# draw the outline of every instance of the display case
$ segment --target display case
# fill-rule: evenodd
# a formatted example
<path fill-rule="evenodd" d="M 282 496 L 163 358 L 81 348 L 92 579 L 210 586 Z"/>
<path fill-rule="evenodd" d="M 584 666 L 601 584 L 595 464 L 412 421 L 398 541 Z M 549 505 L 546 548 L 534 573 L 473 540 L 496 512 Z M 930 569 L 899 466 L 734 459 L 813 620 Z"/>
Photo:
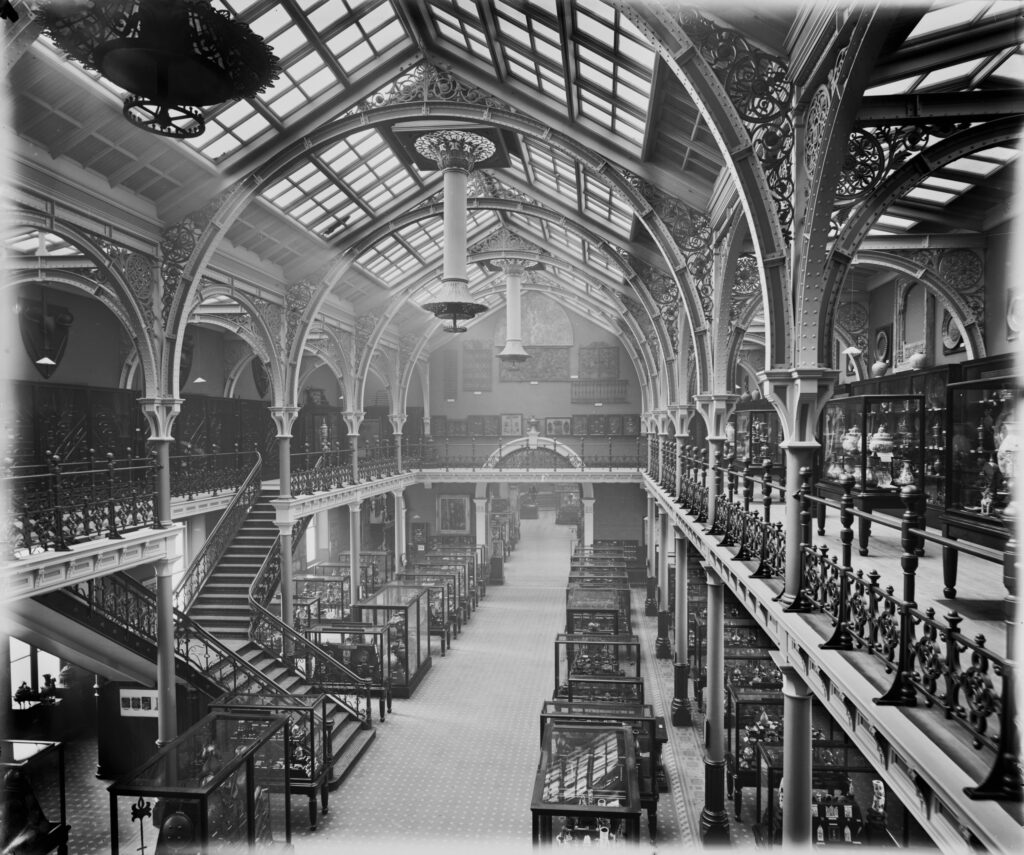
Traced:
<path fill-rule="evenodd" d="M 564 681 L 567 688 L 565 699 L 569 701 L 598 701 L 616 703 L 644 703 L 644 684 L 642 679 L 637 677 L 587 676 L 570 676 Z"/>
<path fill-rule="evenodd" d="M 568 678 L 575 676 L 640 677 L 640 646 L 638 637 L 634 635 L 617 635 L 559 634 L 555 641 L 555 687 L 552 698 L 566 697 L 568 692 Z"/>
<path fill-rule="evenodd" d="M 297 612 L 299 604 L 310 604 L 309 615 L 311 619 L 350 620 L 351 591 L 351 580 L 349 576 L 303 574 L 294 576 L 294 594 L 293 599 Z"/>
<path fill-rule="evenodd" d="M 626 725 L 632 729 L 634 736 L 640 800 L 643 808 L 647 812 L 649 835 L 653 842 L 657 836 L 657 810 L 660 790 L 658 777 L 663 773 L 661 758 L 662 748 L 668 738 L 664 717 L 654 715 L 653 707 L 646 704 L 612 704 L 597 702 L 570 702 L 556 699 L 543 702 L 540 718 L 540 736 L 542 745 L 545 730 L 551 722 L 556 721 L 579 724 Z"/>
<path fill-rule="evenodd" d="M 446 625 L 450 624 L 450 628 L 457 638 L 462 628 L 464 609 L 460 606 L 459 591 L 461 575 L 444 567 L 437 567 L 417 565 L 401 572 L 396 579 L 402 584 L 416 584 L 439 585 L 443 587 L 447 614 Z"/>
<path fill-rule="evenodd" d="M 821 445 L 820 463 L 815 488 L 819 497 L 837 500 L 843 494 L 839 479 L 848 474 L 854 476 L 853 501 L 857 509 L 869 512 L 889 510 L 901 515 L 904 509 L 900 496 L 900 487 L 914 485 L 923 495 L 926 415 L 923 395 L 862 395 L 833 399 L 826 404 L 822 416 L 820 435 Z M 868 516 L 858 518 L 858 546 L 861 555 L 868 555 L 871 520 Z M 826 512 L 825 504 L 817 504 L 818 535 L 823 535 Z"/>
<path fill-rule="evenodd" d="M 286 716 L 249 716 L 212 712 L 156 753 L 140 767 L 109 786 L 112 855 L 118 855 L 122 839 L 130 852 L 152 846 L 155 853 L 210 851 L 291 842 L 289 742 L 290 726 Z M 271 799 L 271 790 L 276 784 L 283 797 Z"/>
<path fill-rule="evenodd" d="M 455 606 L 459 616 L 460 625 L 468 622 L 471 618 L 471 614 L 477 605 L 473 595 L 474 586 L 471 581 L 470 569 L 476 563 L 464 556 L 459 558 L 436 556 L 432 556 L 425 560 L 418 560 L 404 572 L 413 571 L 450 574 L 454 575 L 456 586 L 455 593 L 456 601 Z"/>
<path fill-rule="evenodd" d="M 421 587 L 425 588 L 428 593 L 429 617 L 429 636 L 439 638 L 441 655 L 443 658 L 450 644 L 453 627 L 457 635 L 458 630 L 451 604 L 454 599 L 453 593 L 444 580 L 427 578 L 415 573 L 401 573 L 395 578 L 398 584 Z"/>
<path fill-rule="evenodd" d="M 772 476 L 777 482 L 785 477 L 785 456 L 780 444 L 783 438 L 780 418 L 775 409 L 764 399 L 738 402 L 732 418 L 726 425 L 725 457 L 733 457 L 733 467 L 741 471 L 748 456 L 753 467 L 761 468 L 767 459 L 772 463 Z"/>
<path fill-rule="evenodd" d="M 329 796 L 328 787 L 333 757 L 332 735 L 326 695 L 247 694 L 241 693 L 225 696 L 210 704 L 209 711 L 241 715 L 247 718 L 282 716 L 288 720 L 289 737 L 287 758 L 289 788 L 292 793 L 307 796 L 310 828 L 317 828 L 317 795 L 320 799 L 321 812 L 327 814 Z M 281 791 L 284 785 L 283 769 L 273 768 L 270 783 L 273 791 Z"/>
<path fill-rule="evenodd" d="M 573 566 L 570 570 L 567 585 L 582 584 L 593 586 L 621 587 L 629 588 L 628 576 L 624 568 L 614 567 L 601 567 Z"/>
<path fill-rule="evenodd" d="M 893 845 L 904 838 L 907 821 L 906 812 L 897 803 L 887 807 L 884 786 L 858 749 L 853 744 L 838 742 L 820 742 L 812 744 L 812 802 L 809 807 L 812 819 L 812 841 L 819 846 L 869 844 L 873 846 Z M 781 843 L 782 812 L 786 807 L 778 792 L 783 773 L 783 748 L 781 744 L 762 742 L 757 744 L 758 764 L 758 778 L 767 791 L 767 803 L 762 811 L 762 787 L 757 788 L 756 811 L 760 819 L 754 837 L 767 845 Z"/>
<path fill-rule="evenodd" d="M 2 809 L 0 827 L 0 851 L 14 855 L 40 855 L 56 849 L 60 855 L 67 855 L 69 832 L 66 813 L 64 746 L 61 742 L 0 739 L 0 768 L 3 778 Z"/>
<path fill-rule="evenodd" d="M 631 635 L 630 604 L 630 593 L 628 588 L 596 588 L 571 586 L 566 587 L 566 633 L 582 633 L 595 632 Z"/>
<path fill-rule="evenodd" d="M 1003 551 L 1011 529 L 1003 515 L 1012 496 L 1019 443 L 1020 405 L 1021 399 L 1017 377 L 1007 375 L 965 381 L 948 386 L 947 410 L 950 426 L 950 440 L 947 446 L 946 466 L 948 473 L 947 506 L 941 520 L 944 536 L 953 540 L 961 539 Z M 956 548 L 943 546 L 944 593 L 946 597 L 955 597 L 958 562 Z"/>
<path fill-rule="evenodd" d="M 385 718 L 385 709 L 390 713 L 392 694 L 391 656 L 386 654 L 397 641 L 395 624 L 370 625 L 336 620 L 322 620 L 305 629 L 305 633 L 312 641 L 325 649 L 332 658 L 344 665 L 361 678 L 370 679 L 370 693 L 379 700 L 379 717 L 382 722 Z M 330 689 L 329 675 L 324 684 Z"/>
<path fill-rule="evenodd" d="M 590 725 L 553 721 L 545 728 L 531 806 L 532 820 L 532 838 L 534 843 L 587 843 L 598 844 L 624 840 L 639 844 L 641 807 L 634 735 L 630 726 Z M 562 818 L 556 833 L 554 823 L 556 817 Z"/>
<path fill-rule="evenodd" d="M 353 616 L 356 621 L 374 626 L 391 626 L 388 653 L 392 694 L 400 698 L 409 698 L 431 665 L 429 638 L 429 604 L 428 591 L 423 587 L 405 586 L 393 582 L 385 585 L 377 592 L 353 605 Z"/>

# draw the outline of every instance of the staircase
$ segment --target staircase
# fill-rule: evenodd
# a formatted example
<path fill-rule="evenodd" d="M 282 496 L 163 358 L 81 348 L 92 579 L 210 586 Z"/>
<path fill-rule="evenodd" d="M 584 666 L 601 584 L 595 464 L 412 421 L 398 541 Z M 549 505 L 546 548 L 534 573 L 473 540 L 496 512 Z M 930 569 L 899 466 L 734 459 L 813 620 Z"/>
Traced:
<path fill-rule="evenodd" d="M 199 593 L 188 613 L 191 618 L 288 693 L 303 696 L 320 693 L 282 660 L 250 639 L 250 588 L 264 560 L 280 534 L 275 522 L 275 511 L 269 500 L 278 494 L 273 491 L 261 491 L 245 520 Z M 332 740 L 333 760 L 329 788 L 334 789 L 342 783 L 376 736 L 370 717 L 364 723 L 337 702 L 328 700 L 328 714 L 333 720 Z"/>

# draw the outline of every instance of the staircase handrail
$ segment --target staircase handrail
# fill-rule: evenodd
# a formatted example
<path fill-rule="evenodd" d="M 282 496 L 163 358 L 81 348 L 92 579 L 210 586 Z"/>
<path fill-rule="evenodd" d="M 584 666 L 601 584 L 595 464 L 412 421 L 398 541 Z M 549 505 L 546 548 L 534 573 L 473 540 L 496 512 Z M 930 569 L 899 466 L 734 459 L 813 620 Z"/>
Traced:
<path fill-rule="evenodd" d="M 185 663 L 190 671 L 182 675 L 212 698 L 235 692 L 254 683 L 259 684 L 261 693 L 287 696 L 285 690 L 238 654 L 226 646 L 185 613 L 175 609 L 175 651 L 179 665 Z M 150 644 L 155 652 L 157 645 L 158 608 L 155 593 L 139 582 L 120 573 L 77 582 L 51 593 L 71 597 L 83 603 L 89 614 L 98 616 L 124 630 L 127 638 L 135 641 L 134 652 L 144 655 L 136 642 L 141 639 Z M 74 619 L 92 626 L 77 615 L 69 614 Z M 52 603 L 51 595 L 44 595 L 43 600 Z"/>
<path fill-rule="evenodd" d="M 248 595 L 250 610 L 249 639 L 275 656 L 305 680 L 321 690 L 337 703 L 368 726 L 372 718 L 371 703 L 372 679 L 360 676 L 332 656 L 329 652 L 284 622 L 267 607 L 280 587 L 280 561 L 281 541 L 280 534 L 275 540 L 250 587 Z M 303 531 L 308 522 L 308 517 L 298 523 L 293 530 L 293 543 L 302 542 L 301 534 L 296 536 L 295 531 Z"/>
<path fill-rule="evenodd" d="M 190 564 L 174 591 L 175 607 L 184 612 L 189 611 L 207 581 L 258 499 L 261 487 L 262 457 L 256 450 L 256 460 L 251 470 L 225 509 L 213 529 L 207 537 L 200 552 Z"/>

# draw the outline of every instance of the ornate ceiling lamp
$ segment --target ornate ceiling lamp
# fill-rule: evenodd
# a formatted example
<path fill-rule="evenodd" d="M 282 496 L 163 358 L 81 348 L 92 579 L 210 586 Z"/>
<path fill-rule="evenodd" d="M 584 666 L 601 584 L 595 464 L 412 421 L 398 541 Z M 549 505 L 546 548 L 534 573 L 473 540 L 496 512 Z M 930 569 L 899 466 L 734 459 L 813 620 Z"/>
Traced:
<path fill-rule="evenodd" d="M 248 25 L 214 9 L 208 0 L 81 0 L 38 0 L 36 16 L 56 45 L 70 56 L 130 93 L 123 105 L 123 115 L 134 124 L 150 132 L 181 139 L 200 135 L 206 126 L 200 107 L 251 97 L 265 90 L 282 71 L 271 49 Z"/>
<path fill-rule="evenodd" d="M 415 148 L 420 155 L 436 162 L 443 171 L 444 244 L 441 294 L 432 302 L 423 304 L 423 308 L 443 320 L 451 320 L 451 326 L 443 328 L 449 332 L 462 332 L 466 329 L 458 326 L 458 321 L 470 320 L 489 308 L 484 304 L 474 302 L 468 288 L 467 259 L 467 201 L 466 188 L 468 177 L 475 164 L 489 158 L 495 151 L 495 144 L 485 137 L 469 131 L 459 130 L 439 130 L 426 133 L 416 139 Z"/>

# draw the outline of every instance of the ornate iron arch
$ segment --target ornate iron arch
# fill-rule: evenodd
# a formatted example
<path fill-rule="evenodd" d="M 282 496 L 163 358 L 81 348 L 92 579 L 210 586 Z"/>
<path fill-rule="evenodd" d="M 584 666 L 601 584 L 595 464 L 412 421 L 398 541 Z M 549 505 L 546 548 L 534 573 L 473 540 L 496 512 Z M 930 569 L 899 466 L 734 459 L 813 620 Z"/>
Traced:
<path fill-rule="evenodd" d="M 492 453 L 483 464 L 481 468 L 488 469 L 494 469 L 500 465 L 509 467 L 508 459 L 517 456 L 523 451 L 540 451 L 562 458 L 574 469 L 582 469 L 584 464 L 582 458 L 568 446 L 551 437 L 527 437 L 518 438 L 503 444 Z M 534 462 L 532 466 L 537 467 Z"/>

